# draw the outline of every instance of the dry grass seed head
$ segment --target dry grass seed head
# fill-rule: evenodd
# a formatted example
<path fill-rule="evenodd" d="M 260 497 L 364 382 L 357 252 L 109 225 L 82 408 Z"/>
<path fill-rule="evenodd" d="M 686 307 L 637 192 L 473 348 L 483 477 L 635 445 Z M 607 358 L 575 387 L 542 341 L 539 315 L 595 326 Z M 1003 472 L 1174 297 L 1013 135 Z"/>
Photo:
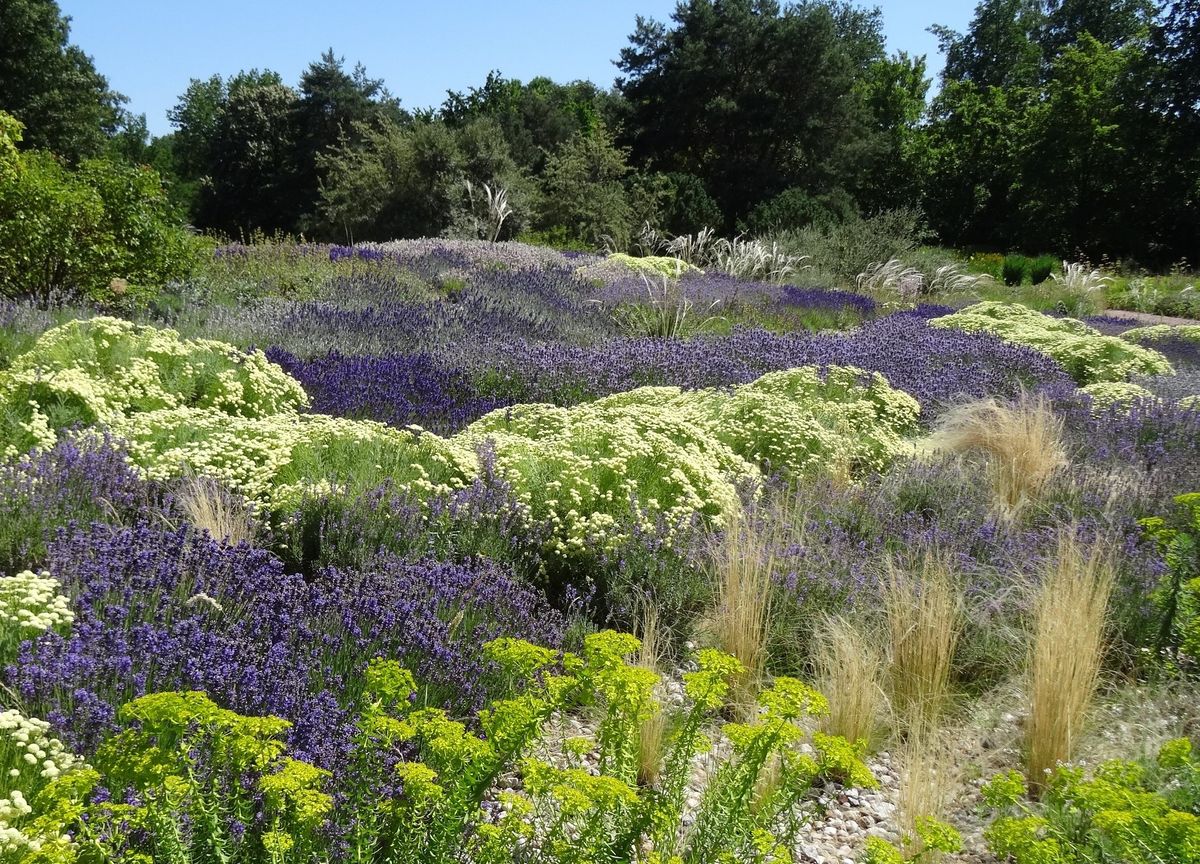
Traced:
<path fill-rule="evenodd" d="M 1071 758 L 1099 683 L 1104 647 L 1104 636 L 1109 600 L 1115 580 L 1111 552 L 1099 544 L 1086 549 L 1071 530 L 1061 532 L 1054 555 L 1046 563 L 1034 608 L 1028 676 L 1029 716 L 1026 729 L 1027 774 L 1032 787 L 1041 786 L 1049 769 Z"/>
<path fill-rule="evenodd" d="M 184 516 L 190 524 L 198 529 L 206 531 L 215 539 L 234 545 L 244 542 L 252 542 L 256 533 L 252 512 L 245 498 L 224 488 L 217 480 L 206 476 L 188 476 L 181 481 L 176 492 L 176 500 Z"/>
<path fill-rule="evenodd" d="M 883 598 L 889 637 L 888 689 L 893 709 L 899 720 L 914 716 L 924 723 L 941 714 L 948 700 L 951 669 L 962 624 L 963 601 L 958 579 L 946 555 L 936 551 L 926 551 L 912 568 L 903 568 L 894 561 L 887 561 L 883 582 Z"/>
<path fill-rule="evenodd" d="M 871 636 L 861 627 L 842 616 L 826 616 L 819 625 L 814 651 L 814 662 L 817 689 L 825 695 L 831 710 L 821 721 L 822 729 L 830 734 L 839 735 L 852 742 L 861 740 L 870 746 L 876 736 L 880 717 L 885 707 L 886 699 L 882 685 L 884 668 L 882 653 Z"/>
<path fill-rule="evenodd" d="M 1030 396 L 1026 394 L 1009 405 L 991 398 L 979 400 L 956 407 L 942 416 L 931 442 L 935 448 L 955 453 L 981 452 L 987 456 L 993 492 L 1002 512 L 1012 514 L 1037 498 L 1050 479 L 1068 463 L 1063 437 L 1063 421 L 1054 411 L 1044 395 Z"/>

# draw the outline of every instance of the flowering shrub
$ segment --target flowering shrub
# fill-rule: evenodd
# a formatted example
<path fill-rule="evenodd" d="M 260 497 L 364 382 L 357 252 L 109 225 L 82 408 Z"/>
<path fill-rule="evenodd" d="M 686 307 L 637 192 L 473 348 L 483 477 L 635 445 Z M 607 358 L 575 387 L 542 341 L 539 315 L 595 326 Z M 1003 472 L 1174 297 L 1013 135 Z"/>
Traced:
<path fill-rule="evenodd" d="M 426 689 L 422 699 L 461 712 L 479 708 L 487 694 L 488 667 L 479 645 L 503 635 L 533 638 L 554 646 L 562 640 L 563 622 L 534 591 L 518 582 L 502 567 L 485 560 L 466 563 L 410 562 L 385 554 L 362 569 L 322 568 L 307 578 L 285 570 L 278 558 L 263 550 L 224 545 L 185 529 L 166 531 L 142 523 L 123 530 L 100 525 L 60 537 L 54 544 L 48 568 L 73 595 L 76 619 L 70 633 L 45 632 L 24 642 L 4 678 L 29 706 L 56 725 L 73 745 L 89 751 L 114 727 L 119 704 L 154 690 L 203 690 L 221 704 L 240 713 L 277 715 L 293 723 L 286 735 L 292 754 L 333 770 L 345 764 L 350 745 L 349 723 L 361 694 L 363 666 L 374 655 L 401 658 L 420 674 Z"/>
<path fill-rule="evenodd" d="M 633 272 L 651 277 L 662 277 L 679 278 L 685 274 L 699 272 L 699 268 L 679 258 L 666 256 L 637 257 L 622 253 L 613 253 L 596 263 L 583 266 L 576 270 L 576 275 L 583 279 L 597 279 L 603 281 L 608 281 Z"/>
<path fill-rule="evenodd" d="M 823 370 L 804 368 L 770 374 L 730 391 L 710 390 L 688 391 L 661 387 L 641 388 L 567 409 L 535 404 L 497 410 L 468 427 L 456 440 L 476 444 L 490 439 L 495 445 L 498 470 L 529 505 L 534 519 L 548 518 L 556 528 L 555 552 L 564 556 L 593 547 L 612 548 L 625 538 L 615 532 L 632 516 L 647 529 L 661 516 L 668 526 L 685 524 L 695 513 L 719 523 L 740 508 L 738 488 L 761 478 L 761 469 L 802 473 L 829 464 L 847 471 L 877 470 L 905 449 L 903 435 L 914 428 L 919 407 L 914 399 L 889 387 L 884 377 L 836 367 Z"/>
<path fill-rule="evenodd" d="M 67 750 L 59 739 L 51 736 L 49 724 L 42 720 L 25 716 L 17 709 L 0 712 L 0 859 L 22 861 L 28 856 L 69 845 L 69 839 L 60 830 L 48 831 L 34 810 L 34 803 L 39 802 L 44 790 L 65 774 L 81 766 L 83 761 Z"/>
<path fill-rule="evenodd" d="M 1171 510 L 1166 516 L 1151 516 L 1140 520 L 1141 527 L 1161 548 L 1167 571 L 1155 594 L 1155 600 L 1163 611 L 1163 622 L 1157 646 L 1160 651 L 1177 649 L 1180 665 L 1194 670 L 1200 662 L 1200 492 L 1175 496 Z"/>
<path fill-rule="evenodd" d="M 15 359 L 7 370 L 0 373 L 0 405 L 4 406 L 0 437 L 4 456 L 13 457 L 33 446 L 48 447 L 56 443 L 58 430 L 77 424 L 111 424 L 138 413 L 167 409 L 190 408 L 214 411 L 226 417 L 261 418 L 302 407 L 308 401 L 300 385 L 259 352 L 246 354 L 228 344 L 207 340 L 184 340 L 174 331 L 136 325 L 119 319 L 99 317 L 84 321 L 72 321 L 44 333 L 31 350 Z"/>
<path fill-rule="evenodd" d="M 46 631 L 70 625 L 76 617 L 70 607 L 68 598 L 60 593 L 61 584 L 46 571 L 36 574 L 31 571 L 24 571 L 13 576 L 0 578 L 0 658 L 6 661 L 12 658 L 19 643 Z"/>
<path fill-rule="evenodd" d="M 998 815 L 983 833 L 990 849 L 999 856 L 1019 864 L 1054 864 L 1085 860 L 1110 860 L 1144 864 L 1196 861 L 1200 839 L 1200 767 L 1186 738 L 1165 743 L 1152 765 L 1115 760 L 1102 763 L 1089 778 L 1081 768 L 1061 766 L 1053 773 L 1040 804 L 1027 803 L 1025 779 L 1016 771 L 997 776 L 983 788 L 984 800 Z"/>
<path fill-rule="evenodd" d="M 1133 344 L 1116 337 L 1105 336 L 1080 321 L 1069 318 L 1051 318 L 1019 304 L 985 301 L 930 322 L 932 326 L 953 328 L 973 332 L 990 332 L 1010 342 L 1031 347 L 1050 355 L 1081 385 L 1104 381 L 1124 381 L 1133 373 L 1152 374 L 1168 374 L 1173 371 L 1170 362 L 1156 351 Z"/>
<path fill-rule="evenodd" d="M 513 639 L 489 643 L 487 653 L 525 688 L 481 713 L 482 738 L 440 713 L 412 707 L 413 678 L 392 663 L 376 663 L 370 674 L 373 700 L 360 725 L 366 740 L 385 747 L 414 742 L 423 761 L 399 763 L 407 794 L 389 807 L 367 800 L 359 804 L 373 816 L 355 845 L 399 850 L 398 861 L 437 862 L 462 860 L 464 852 L 475 862 L 509 862 L 515 847 L 537 862 L 634 861 L 653 848 L 651 860 L 768 860 L 786 850 L 803 817 L 794 809 L 819 778 L 836 778 L 850 784 L 873 786 L 875 780 L 845 740 L 804 732 L 804 723 L 825 710 L 823 697 L 793 679 L 781 678 L 761 696 L 762 714 L 754 721 L 723 726 L 734 752 L 712 774 L 690 827 L 683 828 L 684 799 L 693 756 L 705 746 L 704 725 L 725 702 L 729 678 L 740 670 L 736 660 L 715 650 L 701 651 L 697 670 L 684 676 L 688 705 L 681 712 L 658 781 L 652 786 L 637 785 L 637 729 L 656 706 L 653 691 L 657 676 L 624 660 L 640 646 L 634 637 L 607 631 L 587 637 L 581 656 L 565 654 L 557 666 L 555 653 Z M 553 711 L 595 702 L 600 718 L 594 740 L 578 738 L 566 741 L 567 764 L 553 763 L 538 754 L 535 744 Z M 481 809 L 484 796 L 503 772 L 519 766 L 524 783 L 518 790 L 500 793 L 501 811 Z M 795 745 L 811 739 L 814 756 L 801 755 Z M 595 772 L 583 769 L 584 756 L 595 760 Z M 764 782 L 775 765 L 779 774 Z"/>
<path fill-rule="evenodd" d="M 307 856 L 328 845 L 322 831 L 333 808 L 333 798 L 321 790 L 330 773 L 284 755 L 283 735 L 291 724 L 276 717 L 247 717 L 219 707 L 202 692 L 162 692 L 135 698 L 120 709 L 124 729 L 104 743 L 90 766 L 64 765 L 61 776 L 41 789 L 21 828 L 26 846 L 53 854 L 52 861 L 125 860 L 150 851 L 166 860 L 193 861 L 209 857 L 227 862 L 277 861 L 287 855 Z"/>
<path fill-rule="evenodd" d="M 1127 405 L 1133 401 L 1147 399 L 1151 400 L 1156 398 L 1153 393 L 1140 385 L 1128 382 L 1106 381 L 1087 385 L 1081 388 L 1081 392 L 1090 397 L 1095 407 L 1099 409 L 1105 409 L 1113 405 Z"/>
<path fill-rule="evenodd" d="M 460 487 L 473 472 L 473 453 L 435 435 L 396 429 L 370 421 L 347 420 L 324 415 L 283 413 L 262 418 L 238 419 L 212 409 L 176 408 L 142 413 L 114 422 L 110 429 L 127 443 L 129 458 L 153 479 L 165 480 L 187 472 L 216 476 L 231 488 L 278 509 L 288 509 L 306 495 L 324 492 L 355 494 L 387 480 L 424 498 Z"/>
<path fill-rule="evenodd" d="M 1139 343 L 1155 343 L 1162 340 L 1175 339 L 1200 342 L 1200 325 L 1169 325 L 1162 324 L 1130 328 L 1120 334 L 1122 338 Z"/>

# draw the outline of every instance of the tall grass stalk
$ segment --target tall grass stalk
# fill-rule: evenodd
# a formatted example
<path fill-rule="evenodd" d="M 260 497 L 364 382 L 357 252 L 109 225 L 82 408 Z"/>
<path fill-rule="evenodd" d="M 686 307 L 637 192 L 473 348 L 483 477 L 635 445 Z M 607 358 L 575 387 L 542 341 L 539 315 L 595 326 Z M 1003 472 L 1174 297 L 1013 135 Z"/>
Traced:
<path fill-rule="evenodd" d="M 862 627 L 841 616 L 826 616 L 819 625 L 814 650 L 816 685 L 829 702 L 830 711 L 822 720 L 822 728 L 826 733 L 843 736 L 851 742 L 862 741 L 869 747 L 876 737 L 886 701 L 883 685 L 884 660 L 881 652 L 871 635 Z"/>
<path fill-rule="evenodd" d="M 914 568 L 902 568 L 893 561 L 887 562 L 883 582 L 883 600 L 889 637 L 888 690 L 895 716 L 911 723 L 928 724 L 943 712 L 949 699 L 949 681 L 954 655 L 962 625 L 962 596 L 958 581 L 946 556 L 936 551 L 929 551 L 922 556 Z"/>
<path fill-rule="evenodd" d="M 1085 550 L 1071 532 L 1061 533 L 1054 555 L 1046 564 L 1034 609 L 1028 676 L 1028 697 L 1029 717 L 1026 729 L 1026 763 L 1028 779 L 1034 789 L 1043 785 L 1049 770 L 1072 756 L 1099 682 L 1108 604 L 1114 586 L 1114 566 L 1108 551 L 1100 546 Z"/>
<path fill-rule="evenodd" d="M 1036 500 L 1047 483 L 1068 461 L 1063 440 L 1063 422 L 1044 395 L 1024 395 L 1009 405 L 990 397 L 959 406 L 943 414 L 932 439 L 935 448 L 957 453 L 981 452 L 987 455 L 990 481 L 1000 512 L 1013 515 L 1028 503 Z"/>
<path fill-rule="evenodd" d="M 776 545 L 770 532 L 742 518 L 734 518 L 729 524 L 715 552 L 716 607 L 711 624 L 716 645 L 739 660 L 747 671 L 734 682 L 732 695 L 735 709 L 746 712 L 754 710 L 755 698 L 760 687 L 767 657 L 768 630 L 770 619 L 772 578 L 776 564 Z M 784 520 L 772 519 L 772 524 L 778 525 Z"/>
<path fill-rule="evenodd" d="M 639 729 L 638 756 L 638 780 L 641 785 L 655 785 L 659 779 L 666 750 L 668 718 L 660 703 L 656 701 L 650 714 L 643 720 Z M 667 634 L 661 623 L 657 606 L 651 601 L 646 601 L 642 607 L 640 619 L 640 633 L 641 645 L 636 664 L 641 668 L 661 674 L 666 650 Z"/>
<path fill-rule="evenodd" d="M 913 845 L 907 850 L 913 859 L 928 860 L 930 851 L 923 849 L 917 830 L 920 821 L 926 819 L 945 821 L 948 807 L 961 780 L 961 776 L 953 743 L 946 729 L 934 718 L 912 717 L 905 738 L 898 748 L 899 780 L 897 799 L 897 815 L 901 832 L 912 838 Z"/>

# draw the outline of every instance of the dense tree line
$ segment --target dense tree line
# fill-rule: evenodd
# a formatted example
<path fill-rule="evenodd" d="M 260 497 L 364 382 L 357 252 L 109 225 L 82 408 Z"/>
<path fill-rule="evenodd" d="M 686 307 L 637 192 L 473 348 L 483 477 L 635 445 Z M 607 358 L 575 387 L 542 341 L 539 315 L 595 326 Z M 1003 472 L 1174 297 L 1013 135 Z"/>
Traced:
<path fill-rule="evenodd" d="M 982 0 L 965 34 L 935 27 L 946 62 L 933 100 L 924 58 L 885 51 L 880 12 L 836 0 L 685 0 L 666 23 L 639 18 L 616 63 L 621 76 L 610 91 L 587 82 L 517 81 L 492 72 L 479 87 L 449 94 L 440 107 L 411 111 L 360 66 L 351 69 L 331 50 L 307 67 L 294 85 L 270 69 L 193 79 L 169 114 L 174 132 L 151 140 L 143 118 L 131 115 L 86 54 L 69 42 L 68 23 L 53 0 L 8 0 L 0 6 L 0 107 L 25 124 L 23 147 L 52 151 L 70 165 L 95 156 L 152 166 L 163 175 L 171 200 L 196 227 L 235 236 L 257 230 L 347 241 L 436 234 L 517 236 L 531 231 L 558 242 L 626 244 L 644 221 L 675 234 L 712 226 L 726 232 L 763 232 L 845 220 L 903 205 L 921 205 L 941 240 L 956 245 L 1131 257 L 1149 264 L 1169 263 L 1200 248 L 1200 1 L 1188 0 Z"/>

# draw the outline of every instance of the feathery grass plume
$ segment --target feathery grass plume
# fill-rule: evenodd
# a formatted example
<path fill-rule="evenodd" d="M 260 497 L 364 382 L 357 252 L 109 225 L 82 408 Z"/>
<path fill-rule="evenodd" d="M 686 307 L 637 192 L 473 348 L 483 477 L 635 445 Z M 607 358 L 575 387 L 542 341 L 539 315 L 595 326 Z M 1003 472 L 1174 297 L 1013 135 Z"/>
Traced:
<path fill-rule="evenodd" d="M 1106 275 L 1099 269 L 1090 269 L 1086 262 L 1074 262 L 1062 261 L 1062 274 L 1054 273 L 1049 277 L 1074 297 L 1077 309 L 1071 311 L 1085 311 L 1090 314 L 1102 313 L 1107 307 L 1106 288 L 1116 280 Z"/>
<path fill-rule="evenodd" d="M 642 721 L 639 731 L 638 754 L 638 781 L 641 786 L 654 785 L 658 781 L 667 747 L 668 715 L 656 700 L 652 710 Z M 639 624 L 641 644 L 637 659 L 637 666 L 660 675 L 668 636 L 661 623 L 658 608 L 652 600 L 645 600 L 642 605 Z"/>
<path fill-rule="evenodd" d="M 1114 566 L 1109 551 L 1101 546 L 1085 549 L 1069 529 L 1061 533 L 1053 557 L 1047 561 L 1035 605 L 1030 647 L 1027 692 L 1029 715 L 1026 731 L 1026 763 L 1028 780 L 1034 789 L 1044 784 L 1048 771 L 1061 761 L 1070 759 L 1099 682 L 1108 604 L 1114 584 Z"/>
<path fill-rule="evenodd" d="M 945 821 L 946 812 L 961 779 L 956 752 L 947 730 L 934 718 L 912 717 L 906 736 L 899 746 L 899 783 L 897 799 L 897 814 L 901 832 L 910 838 L 907 850 L 911 860 L 923 856 L 917 860 L 936 860 L 939 855 L 935 850 L 926 849 L 921 838 L 921 824 L 927 820 Z"/>
<path fill-rule="evenodd" d="M 692 314 L 696 304 L 684 292 L 678 281 L 662 275 L 660 288 L 644 273 L 639 273 L 647 290 L 648 302 L 621 306 L 614 312 L 614 318 L 621 327 L 632 335 L 666 339 L 672 339 L 704 332 L 723 318 L 714 314 L 699 320 Z M 705 312 L 713 312 L 721 303 L 717 298 L 709 304 Z"/>
<path fill-rule="evenodd" d="M 918 270 L 907 266 L 898 259 L 891 259 L 885 262 L 877 262 L 870 265 L 856 277 L 856 284 L 859 291 L 871 294 L 895 294 L 903 301 L 914 302 L 923 291 L 924 275 Z"/>
<path fill-rule="evenodd" d="M 907 724 L 927 723 L 941 714 L 948 700 L 950 672 L 962 624 L 963 602 L 961 588 L 947 556 L 935 550 L 928 550 L 921 556 L 915 567 L 905 568 L 890 559 L 886 564 L 882 587 L 889 637 L 888 689 L 894 715 Z"/>
<path fill-rule="evenodd" d="M 717 546 L 714 558 L 716 597 L 716 608 L 709 623 L 717 647 L 736 658 L 746 670 L 732 683 L 731 697 L 734 708 L 740 713 L 753 712 L 766 661 L 770 616 L 772 579 L 776 564 L 777 544 L 769 531 L 739 516 L 730 520 Z M 771 519 L 771 525 L 778 525 L 785 520 Z"/>
<path fill-rule="evenodd" d="M 852 742 L 864 741 L 869 747 L 875 738 L 886 698 L 882 685 L 884 666 L 882 653 L 865 629 L 842 616 L 826 615 L 818 626 L 813 658 L 816 672 L 816 688 L 828 699 L 830 711 L 821 721 L 822 731 L 841 736 Z"/>
<path fill-rule="evenodd" d="M 196 528 L 207 532 L 214 540 L 222 540 L 232 545 L 253 541 L 256 533 L 256 527 L 252 512 L 245 498 L 227 489 L 216 479 L 202 475 L 186 476 L 180 483 L 176 493 L 176 500 L 186 520 Z"/>
<path fill-rule="evenodd" d="M 1022 394 L 1014 403 L 1005 404 L 989 397 L 950 409 L 940 419 L 932 439 L 933 447 L 956 453 L 975 451 L 987 454 L 990 482 L 1001 511 L 1011 515 L 1036 498 L 1047 483 L 1068 461 L 1063 440 L 1063 420 L 1054 412 L 1046 396 Z"/>

